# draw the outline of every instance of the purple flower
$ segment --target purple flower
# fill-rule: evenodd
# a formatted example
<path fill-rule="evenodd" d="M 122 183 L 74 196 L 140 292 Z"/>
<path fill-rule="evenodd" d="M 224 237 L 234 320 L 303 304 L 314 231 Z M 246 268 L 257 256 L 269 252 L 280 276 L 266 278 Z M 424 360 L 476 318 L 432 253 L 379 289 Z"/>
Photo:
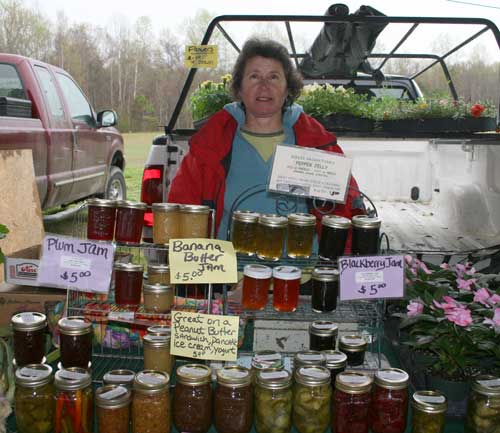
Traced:
<path fill-rule="evenodd" d="M 485 324 L 492 325 L 490 326 L 496 327 L 494 328 L 500 327 L 500 308 L 496 308 L 494 312 L 494 315 L 492 319 L 486 319 L 482 322 Z"/>
<path fill-rule="evenodd" d="M 488 301 L 490 297 L 490 293 L 487 289 L 483 287 L 476 291 L 474 297 L 473 301 L 476 302 L 480 303 L 486 306 L 489 306 Z"/>
<path fill-rule="evenodd" d="M 466 308 L 462 306 L 458 306 L 454 308 L 446 311 L 445 312 L 445 316 L 449 321 L 454 323 L 459 326 L 464 327 L 469 326 L 472 322 L 471 311 Z"/>
<path fill-rule="evenodd" d="M 411 301 L 407 306 L 407 313 L 408 317 L 415 317 L 419 315 L 423 312 L 424 307 L 422 303 L 417 301 Z"/>
<path fill-rule="evenodd" d="M 472 278 L 466 280 L 459 277 L 457 279 L 457 283 L 458 289 L 461 289 L 469 291 L 471 290 L 471 286 L 478 280 Z"/>

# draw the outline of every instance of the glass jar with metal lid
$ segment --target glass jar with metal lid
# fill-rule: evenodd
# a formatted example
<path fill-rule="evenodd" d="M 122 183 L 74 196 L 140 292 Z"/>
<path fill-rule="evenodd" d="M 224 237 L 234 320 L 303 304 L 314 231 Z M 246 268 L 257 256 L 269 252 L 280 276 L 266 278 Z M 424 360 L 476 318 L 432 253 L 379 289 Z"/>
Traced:
<path fill-rule="evenodd" d="M 370 424 L 369 413 L 371 401 L 371 391 L 373 379 L 365 373 L 361 372 L 348 371 L 337 374 L 333 402 L 332 425 L 332 430 L 336 433 L 368 433 Z"/>
<path fill-rule="evenodd" d="M 170 239 L 179 238 L 180 230 L 180 205 L 172 203 L 152 203 L 153 221 L 153 242 L 156 244 L 161 244 L 163 245 L 168 244 Z"/>
<path fill-rule="evenodd" d="M 135 378 L 135 374 L 132 370 L 122 369 L 116 369 L 105 373 L 103 377 L 103 385 L 112 385 L 121 386 L 131 390 Z"/>
<path fill-rule="evenodd" d="M 292 425 L 292 408 L 293 402 L 292 379 L 291 375 L 287 370 L 269 369 L 259 370 L 256 376 L 255 397 L 255 425 L 257 433 L 289 433 Z"/>
<path fill-rule="evenodd" d="M 30 364 L 36 364 L 41 363 L 44 357 L 45 349 L 45 332 L 47 324 L 46 316 L 38 312 L 23 312 L 11 316 L 11 325 L 13 332 L 14 358 L 18 367 Z"/>
<path fill-rule="evenodd" d="M 170 285 L 170 269 L 169 265 L 163 264 L 149 264 L 147 267 L 147 280 L 148 284 L 161 284 Z"/>
<path fill-rule="evenodd" d="M 313 432 L 321 433 L 325 432 L 330 423 L 330 412 L 331 396 L 332 392 L 330 384 L 330 371 L 324 367 L 318 366 L 306 366 L 295 370 L 295 378 L 293 408 L 293 423 L 295 428 L 301 433 L 308 433 Z"/>
<path fill-rule="evenodd" d="M 298 305 L 301 278 L 302 272 L 300 268 L 293 266 L 278 266 L 273 269 L 273 307 L 276 311 L 285 312 L 291 312 L 295 311 Z"/>
<path fill-rule="evenodd" d="M 288 221 L 286 217 L 273 214 L 264 214 L 259 216 L 257 231 L 257 244 L 256 253 L 259 258 L 266 260 L 275 261 L 279 260 L 282 255 L 286 234 L 286 230 Z"/>
<path fill-rule="evenodd" d="M 339 350 L 347 355 L 347 364 L 350 366 L 358 366 L 363 364 L 365 359 L 365 354 L 367 346 L 367 341 L 362 335 L 354 334 L 352 335 L 345 335 L 340 338 L 339 345 Z"/>
<path fill-rule="evenodd" d="M 412 433 L 443 433 L 445 426 L 445 419 L 447 408 L 447 399 L 440 391 L 430 391 L 424 390 L 422 391 L 417 391 L 413 394 L 412 401 L 413 416 L 412 421 Z"/>
<path fill-rule="evenodd" d="M 330 321 L 324 320 L 318 320 L 310 323 L 309 330 L 310 344 L 309 346 L 310 350 L 318 351 L 329 350 L 334 350 L 336 347 L 336 343 L 338 332 L 338 325 Z"/>
<path fill-rule="evenodd" d="M 144 368 L 147 370 L 156 370 L 166 372 L 170 375 L 172 371 L 173 360 L 170 351 L 170 342 L 171 338 L 170 335 L 154 335 L 146 334 L 143 339 L 144 351 Z"/>
<path fill-rule="evenodd" d="M 170 378 L 168 374 L 160 371 L 150 370 L 144 370 L 136 374 L 133 386 L 132 413 L 132 429 L 133 433 L 170 433 L 171 429 L 171 411 L 169 387 Z"/>
<path fill-rule="evenodd" d="M 131 391 L 123 386 L 115 385 L 106 385 L 96 389 L 95 401 L 97 416 L 98 432 L 128 433 L 130 425 L 130 405 L 132 397 Z"/>
<path fill-rule="evenodd" d="M 325 357 L 326 361 L 325 362 L 325 367 L 330 371 L 331 377 L 331 381 L 332 387 L 334 387 L 336 378 L 337 375 L 345 370 L 347 363 L 347 355 L 340 351 L 336 350 L 325 350 L 321 352 Z"/>
<path fill-rule="evenodd" d="M 244 266 L 243 275 L 242 304 L 245 309 L 250 310 L 260 310 L 264 309 L 267 303 L 273 270 L 268 266 L 257 264 L 248 264 Z"/>
<path fill-rule="evenodd" d="M 214 395 L 214 424 L 218 433 L 247 433 L 251 430 L 253 419 L 253 405 L 252 376 L 250 371 L 244 367 L 236 366 L 227 366 L 217 370 L 217 383 Z"/>
<path fill-rule="evenodd" d="M 301 367 L 306 366 L 324 366 L 326 361 L 325 355 L 318 351 L 309 350 L 305 351 L 299 351 L 294 355 L 293 364 L 294 369 L 296 370 Z"/>
<path fill-rule="evenodd" d="M 92 323 L 84 317 L 80 316 L 69 316 L 59 320 L 58 325 L 60 336 L 60 344 L 61 362 L 63 368 L 76 367 L 87 369 L 91 361 L 93 330 Z"/>
<path fill-rule="evenodd" d="M 135 202 L 122 200 L 117 202 L 117 210 L 115 232 L 115 241 L 128 244 L 138 244 L 141 242 L 144 214 L 147 208 L 147 204 L 140 202 Z"/>
<path fill-rule="evenodd" d="M 53 383 L 52 370 L 50 366 L 43 364 L 29 364 L 25 366 L 17 369 L 15 373 L 15 411 L 17 430 L 20 433 L 29 433 L 34 432 L 45 433 L 49 433 L 53 431 L 53 425 L 55 406 L 55 395 Z"/>
<path fill-rule="evenodd" d="M 316 218 L 314 215 L 305 213 L 293 213 L 288 216 L 287 248 L 287 256 L 293 258 L 309 258 L 312 253 L 315 228 L 316 222 Z"/>
<path fill-rule="evenodd" d="M 373 255 L 378 253 L 378 242 L 380 234 L 381 219 L 377 217 L 370 217 L 366 215 L 357 215 L 352 218 L 352 255 Z"/>
<path fill-rule="evenodd" d="M 187 364 L 177 368 L 176 373 L 177 381 L 174 392 L 173 415 L 175 425 L 178 431 L 184 431 L 192 433 L 206 433 L 210 428 L 212 421 L 212 400 L 211 377 L 211 371 L 208 366 L 200 364 Z"/>
<path fill-rule="evenodd" d="M 154 325 L 147 328 L 147 333 L 151 335 L 171 335 L 171 327 L 167 325 Z"/>
<path fill-rule="evenodd" d="M 238 253 L 250 256 L 255 254 L 257 247 L 257 225 L 259 214 L 255 212 L 240 210 L 235 210 L 232 215 L 232 240 L 234 249 Z"/>
<path fill-rule="evenodd" d="M 253 353 L 251 364 L 251 368 L 255 377 L 259 371 L 265 369 L 283 369 L 284 367 L 283 357 L 279 352 L 271 350 L 264 350 Z"/>
<path fill-rule="evenodd" d="M 174 288 L 172 285 L 154 284 L 144 284 L 143 288 L 144 304 L 144 308 L 146 312 L 157 313 L 166 313 L 170 311 L 174 301 Z"/>
<path fill-rule="evenodd" d="M 180 238 L 208 238 L 208 224 L 210 208 L 204 205 L 180 205 Z"/>
<path fill-rule="evenodd" d="M 500 378 L 490 375 L 480 375 L 475 377 L 472 385 L 472 389 L 468 399 L 466 423 L 465 431 L 469 433 L 495 433 L 499 431 L 500 421 Z"/>
<path fill-rule="evenodd" d="M 335 311 L 337 306 L 337 300 L 339 292 L 339 274 L 338 270 L 331 267 L 318 267 L 313 270 L 311 279 L 312 289 L 311 304 L 313 311 L 321 313 Z"/>
<path fill-rule="evenodd" d="M 94 198 L 87 200 L 88 211 L 87 222 L 87 238 L 91 240 L 113 241 L 115 227 L 117 202 L 115 200 L 101 199 Z"/>
<path fill-rule="evenodd" d="M 116 304 L 121 306 L 136 307 L 140 306 L 143 280 L 143 264 L 123 263 L 114 262 L 114 283 L 115 300 Z"/>
<path fill-rule="evenodd" d="M 327 260 L 335 261 L 344 254 L 346 243 L 351 225 L 351 221 L 347 218 L 335 215 L 324 215 L 321 222 L 322 226 L 319 244 L 319 255 L 322 259 Z"/>
<path fill-rule="evenodd" d="M 406 429 L 407 416 L 408 410 L 408 388 L 409 376 L 405 371 L 395 368 L 387 368 L 378 370 L 375 374 L 371 408 L 371 429 L 373 433 L 385 433 L 389 431 L 395 433 L 404 433 Z"/>

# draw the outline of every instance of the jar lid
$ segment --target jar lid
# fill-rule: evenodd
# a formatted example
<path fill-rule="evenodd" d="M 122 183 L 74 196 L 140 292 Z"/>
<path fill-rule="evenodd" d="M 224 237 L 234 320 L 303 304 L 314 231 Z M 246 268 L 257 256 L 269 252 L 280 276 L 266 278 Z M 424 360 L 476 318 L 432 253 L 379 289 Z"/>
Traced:
<path fill-rule="evenodd" d="M 142 202 L 136 202 L 124 200 L 119 200 L 121 201 L 117 201 L 117 207 L 120 208 L 137 209 L 146 210 L 147 208 L 147 204 Z"/>
<path fill-rule="evenodd" d="M 173 287 L 172 285 L 168 285 L 157 283 L 153 284 L 143 284 L 143 293 L 155 294 L 166 293 L 170 291 L 173 291 Z"/>
<path fill-rule="evenodd" d="M 243 270 L 244 275 L 252 278 L 259 279 L 267 279 L 271 278 L 273 271 L 270 267 L 264 265 L 256 264 L 249 264 L 244 266 L 244 272 Z"/>
<path fill-rule="evenodd" d="M 484 395 L 497 397 L 500 396 L 500 378 L 492 375 L 479 375 L 474 378 L 472 385 L 472 389 L 477 392 Z"/>
<path fill-rule="evenodd" d="M 146 334 L 143 338 L 143 343 L 146 345 L 157 348 L 164 347 L 170 347 L 170 342 L 171 338 L 170 334 L 168 335 L 154 335 Z"/>
<path fill-rule="evenodd" d="M 322 225 L 330 227 L 339 229 L 343 229 L 345 230 L 350 228 L 351 226 L 351 221 L 347 218 L 335 215 L 324 215 L 321 220 Z"/>
<path fill-rule="evenodd" d="M 128 387 L 131 387 L 133 383 L 135 378 L 135 374 L 132 370 L 122 369 L 115 369 L 117 370 L 112 370 L 104 374 L 103 379 L 103 383 L 106 385 L 120 385 Z"/>
<path fill-rule="evenodd" d="M 33 331 L 41 329 L 45 327 L 47 323 L 45 314 L 37 312 L 21 312 L 23 313 L 18 313 L 12 316 L 11 321 L 12 326 L 14 330 L 19 331 Z"/>
<path fill-rule="evenodd" d="M 83 316 L 67 316 L 69 317 L 62 318 L 58 321 L 58 325 L 60 333 L 66 335 L 73 335 L 71 336 L 79 335 L 83 335 L 92 332 L 92 323 Z"/>
<path fill-rule="evenodd" d="M 326 360 L 326 367 L 332 369 L 345 368 L 347 361 L 347 355 L 341 351 L 335 350 L 325 350 L 320 352 L 325 356 Z"/>
<path fill-rule="evenodd" d="M 408 385 L 409 377 L 408 373 L 403 370 L 396 368 L 386 368 L 378 370 L 375 374 L 375 384 L 383 388 L 388 389 L 396 390 L 405 389 Z"/>
<path fill-rule="evenodd" d="M 329 282 L 338 281 L 339 276 L 339 272 L 337 269 L 330 267 L 318 267 L 313 270 L 311 278 L 316 281 Z"/>
<path fill-rule="evenodd" d="M 296 280 L 301 278 L 301 276 L 302 272 L 300 268 L 292 266 L 278 266 L 273 269 L 273 277 L 276 278 L 289 281 L 290 280 Z"/>
<path fill-rule="evenodd" d="M 101 387 L 96 389 L 95 398 L 96 406 L 111 409 L 116 409 L 127 406 L 130 403 L 132 395 L 130 390 L 120 385 L 110 384 L 112 385 L 105 385 Z"/>
<path fill-rule="evenodd" d="M 168 273 L 170 272 L 170 268 L 169 265 L 163 264 L 149 264 L 147 267 L 148 274 L 152 272 L 157 273 Z"/>
<path fill-rule="evenodd" d="M 360 352 L 366 350 L 367 345 L 367 341 L 360 335 L 345 335 L 340 338 L 339 345 L 339 349 L 344 352 Z"/>
<path fill-rule="evenodd" d="M 175 212 L 179 211 L 180 207 L 180 205 L 175 203 L 153 203 L 152 206 L 152 210 L 155 211 L 155 210 L 165 212 Z"/>
<path fill-rule="evenodd" d="M 323 320 L 319 320 L 311 323 L 309 327 L 309 332 L 314 335 L 327 337 L 339 334 L 338 333 L 338 325 L 331 321 Z"/>
<path fill-rule="evenodd" d="M 269 389 L 282 389 L 287 388 L 291 385 L 292 381 L 292 377 L 290 373 L 286 370 L 278 369 L 263 369 L 258 371 L 256 378 L 256 383 L 264 388 Z"/>
<path fill-rule="evenodd" d="M 59 370 L 55 374 L 55 385 L 57 389 L 64 390 L 77 390 L 85 388 L 91 385 L 92 379 L 90 373 L 86 370 L 82 368 L 78 367 L 71 367 Z"/>
<path fill-rule="evenodd" d="M 258 219 L 258 223 L 266 226 L 273 227 L 284 227 L 287 225 L 288 221 L 287 217 L 282 216 L 275 214 L 262 214 L 264 215 L 260 215 Z"/>
<path fill-rule="evenodd" d="M 201 364 L 196 364 L 188 364 L 178 367 L 176 371 L 177 375 L 177 380 L 181 383 L 188 385 L 194 385 L 192 386 L 200 385 L 211 382 L 211 371 L 209 367 L 205 365 Z"/>
<path fill-rule="evenodd" d="M 113 269 L 122 271 L 127 272 L 143 272 L 144 268 L 142 264 L 125 263 L 119 262 L 115 262 L 113 266 Z"/>
<path fill-rule="evenodd" d="M 90 206 L 105 207 L 112 208 L 116 208 L 117 206 L 117 201 L 115 200 L 105 199 L 91 198 L 86 201 L 87 205 Z"/>
<path fill-rule="evenodd" d="M 247 368 L 238 366 L 225 366 L 217 371 L 217 381 L 220 385 L 233 387 L 235 388 L 247 386 L 251 384 L 252 380 L 252 376 L 250 372 Z"/>
<path fill-rule="evenodd" d="M 307 365 L 324 365 L 326 360 L 325 356 L 321 352 L 309 350 L 310 351 L 301 351 L 296 353 L 294 357 L 294 365 L 295 367 Z"/>
<path fill-rule="evenodd" d="M 339 373 L 336 377 L 335 388 L 343 392 L 350 394 L 361 394 L 366 393 L 371 391 L 371 387 L 373 382 L 373 379 L 365 373 L 352 371 L 348 371 Z"/>
<path fill-rule="evenodd" d="M 133 391 L 143 394 L 154 394 L 161 393 L 168 389 L 170 378 L 168 373 L 160 371 L 152 370 L 144 370 L 136 374 L 133 384 Z"/>
<path fill-rule="evenodd" d="M 256 223 L 260 215 L 260 214 L 255 212 L 243 210 L 235 210 L 232 215 L 232 219 L 238 221 L 250 223 Z"/>
<path fill-rule="evenodd" d="M 282 356 L 279 352 L 270 350 L 264 350 L 255 352 L 252 358 L 252 368 L 259 369 L 267 369 L 271 368 L 282 369 L 283 367 L 283 361 Z"/>
<path fill-rule="evenodd" d="M 170 326 L 162 325 L 155 325 L 147 328 L 147 333 L 151 335 L 171 335 L 171 328 Z"/>
<path fill-rule="evenodd" d="M 303 385 L 314 386 L 318 386 L 323 385 L 330 384 L 331 380 L 331 376 L 330 371 L 326 368 L 322 366 L 305 366 L 299 368 L 295 370 L 295 381 Z"/>
<path fill-rule="evenodd" d="M 15 371 L 15 380 L 16 384 L 27 387 L 37 387 L 51 382 L 52 378 L 52 369 L 49 365 L 43 364 L 29 364 L 25 366 L 20 368 Z"/>
<path fill-rule="evenodd" d="M 180 211 L 186 213 L 197 213 L 208 214 L 210 210 L 209 206 L 203 205 L 191 205 L 184 204 L 180 205 Z"/>
<path fill-rule="evenodd" d="M 316 221 L 316 217 L 314 215 L 306 213 L 293 213 L 288 215 L 288 223 L 293 225 L 304 226 L 311 226 L 315 225 Z"/>
<path fill-rule="evenodd" d="M 442 413 L 446 412 L 447 408 L 447 400 L 444 394 L 438 391 L 428 391 L 425 390 L 421 391 L 417 391 L 413 394 L 412 401 L 412 405 L 414 408 L 427 413 Z"/>
<path fill-rule="evenodd" d="M 352 217 L 352 225 L 359 228 L 363 228 L 370 229 L 379 228 L 381 225 L 381 219 L 377 217 L 370 217 L 366 215 L 357 215 Z"/>

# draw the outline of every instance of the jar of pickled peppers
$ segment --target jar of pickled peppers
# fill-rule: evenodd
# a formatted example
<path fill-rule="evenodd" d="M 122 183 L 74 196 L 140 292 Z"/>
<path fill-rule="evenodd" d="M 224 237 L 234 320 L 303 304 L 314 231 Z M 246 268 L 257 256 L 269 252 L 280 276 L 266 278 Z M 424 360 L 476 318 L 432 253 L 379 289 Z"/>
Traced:
<path fill-rule="evenodd" d="M 431 391 L 423 390 L 421 391 L 417 391 L 413 394 L 412 401 L 413 416 L 412 421 L 412 433 L 444 433 L 445 419 L 447 408 L 447 400 L 445 396 L 438 391 Z"/>
<path fill-rule="evenodd" d="M 490 375 L 479 375 L 474 380 L 472 384 L 472 390 L 469 396 L 467 409 L 466 426 L 465 430 L 469 433 L 495 433 L 500 430 L 500 378 Z"/>

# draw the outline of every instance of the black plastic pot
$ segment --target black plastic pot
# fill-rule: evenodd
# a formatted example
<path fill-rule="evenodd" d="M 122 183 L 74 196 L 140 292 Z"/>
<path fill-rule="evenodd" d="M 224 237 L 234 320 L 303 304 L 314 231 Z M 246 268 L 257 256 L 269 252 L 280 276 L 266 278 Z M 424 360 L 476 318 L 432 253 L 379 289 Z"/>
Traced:
<path fill-rule="evenodd" d="M 370 132 L 373 131 L 375 123 L 373 120 L 342 113 L 336 114 L 335 113 L 324 117 L 317 120 L 319 120 L 327 130 L 334 132 L 343 131 Z"/>

